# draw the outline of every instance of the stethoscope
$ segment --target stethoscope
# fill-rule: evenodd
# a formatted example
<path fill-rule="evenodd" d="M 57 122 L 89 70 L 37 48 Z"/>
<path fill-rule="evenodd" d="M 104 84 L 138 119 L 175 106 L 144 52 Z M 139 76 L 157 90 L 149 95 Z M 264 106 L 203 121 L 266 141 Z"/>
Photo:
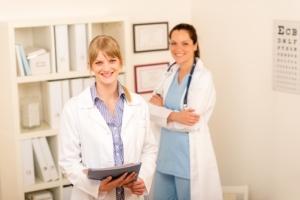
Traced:
<path fill-rule="evenodd" d="M 196 57 L 193 62 L 193 64 L 190 72 L 189 75 L 187 83 L 186 91 L 184 97 L 183 105 L 183 109 L 186 109 L 188 107 L 187 104 L 188 93 L 189 91 L 190 85 L 192 78 L 195 68 L 196 64 Z M 177 62 L 173 62 L 168 68 L 166 72 L 165 78 L 163 82 L 165 81 L 168 76 L 172 73 L 171 70 L 172 68 L 176 63 Z M 160 95 L 160 93 L 156 92 L 156 93 Z"/>

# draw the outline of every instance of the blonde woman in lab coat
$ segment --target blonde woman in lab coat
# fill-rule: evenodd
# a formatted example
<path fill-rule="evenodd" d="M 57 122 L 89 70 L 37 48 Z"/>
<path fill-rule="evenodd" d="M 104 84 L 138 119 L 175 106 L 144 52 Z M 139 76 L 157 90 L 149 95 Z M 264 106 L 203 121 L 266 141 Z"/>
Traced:
<path fill-rule="evenodd" d="M 169 35 L 171 53 L 175 61 L 168 69 L 163 80 L 149 101 L 151 119 L 160 129 L 155 132 L 159 133 L 160 143 L 153 189 L 151 196 L 155 200 L 164 200 L 168 199 L 181 200 L 222 200 L 222 193 L 217 164 L 211 140 L 208 126 L 208 122 L 213 110 L 215 102 L 215 91 L 211 73 L 204 67 L 202 62 L 199 57 L 199 50 L 196 31 L 192 25 L 186 24 L 177 24 L 171 31 Z"/>
<path fill-rule="evenodd" d="M 120 200 L 138 199 L 150 190 L 150 186 L 152 182 L 152 177 L 154 173 L 157 148 L 154 138 L 149 129 L 149 113 L 147 103 L 139 96 L 130 92 L 123 86 L 119 83 L 117 78 L 122 67 L 122 60 L 119 46 L 115 40 L 109 36 L 97 36 L 91 41 L 88 53 L 90 69 L 95 76 L 96 81 L 92 86 L 84 90 L 82 93 L 68 101 L 64 108 L 61 118 L 61 125 L 59 137 L 59 163 L 70 182 L 74 185 L 71 197 L 72 200 L 93 200 L 97 199 Z M 95 168 L 110 167 L 124 164 L 142 162 L 139 176 L 133 173 L 129 174 L 124 174 L 119 178 L 112 180 L 110 176 L 101 181 L 88 179 L 85 170 L 88 168 Z"/>

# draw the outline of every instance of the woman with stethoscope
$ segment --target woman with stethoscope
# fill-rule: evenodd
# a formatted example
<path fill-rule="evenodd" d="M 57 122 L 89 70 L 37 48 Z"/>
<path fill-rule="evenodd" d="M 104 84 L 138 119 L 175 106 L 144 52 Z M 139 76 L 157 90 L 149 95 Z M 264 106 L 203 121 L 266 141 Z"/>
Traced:
<path fill-rule="evenodd" d="M 169 35 L 170 43 L 170 50 L 175 62 L 169 68 L 161 83 L 149 101 L 151 119 L 154 124 L 160 126 L 160 138 L 160 147 L 157 160 L 157 166 L 154 181 L 154 187 L 151 195 L 153 199 L 158 200 L 176 199 L 181 200 L 222 200 L 222 193 L 217 164 L 209 133 L 208 122 L 214 107 L 215 101 L 215 91 L 211 73 L 204 67 L 202 62 L 199 57 L 199 50 L 196 31 L 192 25 L 186 24 L 178 24 L 171 30 Z"/>

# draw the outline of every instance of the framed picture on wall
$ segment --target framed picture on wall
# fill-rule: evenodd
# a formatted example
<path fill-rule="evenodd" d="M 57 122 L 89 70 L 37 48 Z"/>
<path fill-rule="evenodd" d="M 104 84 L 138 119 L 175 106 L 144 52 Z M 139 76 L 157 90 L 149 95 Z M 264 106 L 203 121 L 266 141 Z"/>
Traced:
<path fill-rule="evenodd" d="M 139 53 L 143 52 L 156 51 L 167 50 L 169 49 L 168 34 L 168 22 L 155 22 L 151 23 L 147 23 L 133 24 L 133 37 L 134 53 Z"/>
<path fill-rule="evenodd" d="M 135 88 L 135 92 L 139 94 L 151 93 L 157 85 L 162 79 L 166 72 L 169 65 L 169 63 L 167 62 L 160 62 L 162 63 L 145 64 L 139 65 L 135 65 L 134 68 Z"/>

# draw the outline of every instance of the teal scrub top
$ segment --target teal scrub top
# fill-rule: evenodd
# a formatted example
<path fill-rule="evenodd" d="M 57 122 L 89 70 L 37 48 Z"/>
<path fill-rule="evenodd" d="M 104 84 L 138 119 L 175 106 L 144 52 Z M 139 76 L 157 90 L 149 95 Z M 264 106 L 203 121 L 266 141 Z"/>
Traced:
<path fill-rule="evenodd" d="M 167 174 L 176 176 L 182 178 L 190 179 L 190 169 L 189 146 L 189 136 L 187 132 L 180 132 L 163 128 L 161 130 L 160 146 L 158 154 L 157 165 L 157 171 Z M 179 85 L 178 80 L 178 70 L 171 84 L 166 96 L 165 103 L 165 107 L 172 110 L 178 110 L 178 111 L 182 109 L 182 102 L 185 92 L 187 85 L 188 75 L 186 75 Z"/>

